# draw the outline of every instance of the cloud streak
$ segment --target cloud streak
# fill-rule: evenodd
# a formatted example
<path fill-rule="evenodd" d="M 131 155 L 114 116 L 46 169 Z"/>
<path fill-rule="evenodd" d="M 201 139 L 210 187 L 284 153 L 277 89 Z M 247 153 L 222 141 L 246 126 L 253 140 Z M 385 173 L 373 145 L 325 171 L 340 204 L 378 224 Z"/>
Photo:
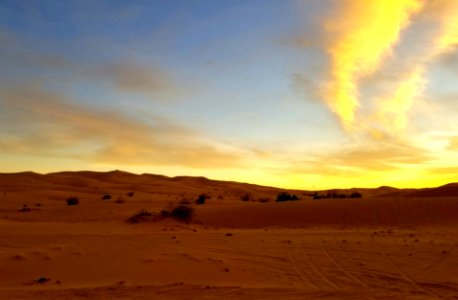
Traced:
<path fill-rule="evenodd" d="M 72 158 L 99 163 L 133 165 L 173 165 L 194 168 L 224 168 L 240 166 L 242 161 L 235 151 L 229 151 L 215 141 L 208 141 L 199 133 L 162 117 L 152 117 L 149 122 L 140 121 L 114 111 L 103 111 L 91 109 L 75 104 L 64 95 L 48 91 L 36 84 L 29 84 L 18 87 L 0 90 L 0 120 L 3 125 L 0 142 L 0 153 L 25 154 Z"/>
<path fill-rule="evenodd" d="M 402 132 L 406 127 L 408 120 L 408 113 L 414 103 L 415 99 L 421 96 L 428 82 L 426 75 L 428 70 L 428 65 L 441 56 L 453 51 L 458 43 L 458 25 L 456 21 L 458 18 L 458 2 L 450 0 L 427 1 L 422 17 L 430 19 L 438 26 L 438 30 L 430 39 L 426 49 L 413 59 L 411 64 L 407 66 L 408 71 L 403 77 L 398 80 L 397 86 L 392 94 L 378 99 L 379 106 L 375 117 L 383 126 L 387 130 L 391 132 Z"/>
<path fill-rule="evenodd" d="M 324 22 L 325 38 L 323 46 L 330 60 L 328 79 L 317 86 L 320 98 L 338 118 L 345 131 L 352 134 L 362 133 L 374 140 L 402 138 L 411 118 L 412 109 L 427 89 L 430 66 L 441 58 L 447 57 L 458 48 L 458 2 L 451 0 L 420 1 L 416 0 L 390 1 L 367 1 L 349 0 L 339 2 L 335 14 Z M 410 46 L 413 40 L 415 46 Z"/>
<path fill-rule="evenodd" d="M 394 46 L 399 40 L 401 30 L 409 24 L 410 17 L 421 8 L 421 3 L 416 0 L 384 1 L 341 1 L 342 8 L 339 10 L 339 14 L 324 24 L 327 35 L 326 51 L 331 58 L 330 80 L 323 91 L 323 97 L 327 105 L 339 118 L 345 130 L 351 132 L 355 130 L 355 122 L 357 110 L 360 104 L 358 89 L 358 83 L 360 79 L 373 73 L 378 69 L 386 56 L 390 55 Z"/>
<path fill-rule="evenodd" d="M 183 94 L 185 89 L 184 85 L 179 83 L 173 79 L 171 73 L 159 68 L 146 65 L 133 61 L 123 61 L 101 66 L 96 70 L 96 74 L 100 75 L 101 79 L 105 79 L 111 82 L 116 90 L 126 93 L 135 93 L 147 95 L 155 99 L 162 100 L 174 95 Z"/>

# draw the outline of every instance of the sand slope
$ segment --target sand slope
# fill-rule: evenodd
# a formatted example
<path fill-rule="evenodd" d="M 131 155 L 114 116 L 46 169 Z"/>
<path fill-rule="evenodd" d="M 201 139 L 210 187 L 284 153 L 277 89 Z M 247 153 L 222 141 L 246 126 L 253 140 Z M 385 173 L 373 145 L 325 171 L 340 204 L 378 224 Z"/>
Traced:
<path fill-rule="evenodd" d="M 30 173 L 0 174 L 0 299 L 288 299 L 458 299 L 458 257 L 457 253 L 458 199 L 452 192 L 454 184 L 427 190 L 396 190 L 396 196 L 380 196 L 393 189 L 360 190 L 365 197 L 358 199 L 330 199 L 312 200 L 307 191 L 293 191 L 303 200 L 278 203 L 273 201 L 280 189 L 228 182 L 216 182 L 203 178 L 181 177 L 173 178 L 157 175 L 137 175 L 115 171 L 106 173 L 84 172 L 66 172 L 44 175 Z M 124 221 L 141 208 L 157 211 L 184 198 L 193 200 L 201 193 L 212 195 L 206 204 L 195 207 L 195 221 L 187 224 L 171 220 L 133 224 Z M 255 200 L 260 197 L 271 199 L 266 203 L 241 201 L 240 196 L 249 192 Z M 69 195 L 81 198 L 79 206 L 67 206 L 65 200 Z M 39 277 L 50 278 L 46 283 L 36 283 Z M 107 201 L 101 199 L 105 193 L 113 197 Z M 30 211 L 20 211 L 25 203 Z M 135 192 L 131 198 L 127 192 Z"/>

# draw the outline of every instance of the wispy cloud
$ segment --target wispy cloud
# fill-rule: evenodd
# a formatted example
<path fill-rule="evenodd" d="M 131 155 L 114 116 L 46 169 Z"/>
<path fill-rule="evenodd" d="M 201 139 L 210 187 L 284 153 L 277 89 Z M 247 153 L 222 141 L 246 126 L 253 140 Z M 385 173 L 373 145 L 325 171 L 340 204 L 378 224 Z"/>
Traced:
<path fill-rule="evenodd" d="M 347 133 L 357 133 L 375 140 L 389 139 L 402 140 L 411 119 L 412 108 L 423 98 L 428 85 L 429 66 L 441 59 L 444 61 L 453 59 L 458 43 L 458 2 L 451 0 L 421 1 L 417 0 L 389 1 L 366 1 L 349 0 L 338 2 L 334 12 L 324 23 L 324 35 L 321 43 L 330 60 L 328 79 L 322 82 L 311 83 L 300 76 L 292 77 L 296 88 L 300 83 L 312 98 L 316 94 L 336 115 Z M 417 43 L 415 47 L 410 47 L 408 39 L 414 39 Z"/>
<path fill-rule="evenodd" d="M 343 146 L 337 151 L 329 150 L 323 153 L 309 155 L 308 160 L 294 164 L 310 172 L 322 174 L 330 174 L 346 176 L 350 174 L 357 175 L 368 173 L 391 171 L 395 171 L 403 168 L 409 165 L 417 165 L 426 163 L 432 159 L 431 155 L 425 150 L 417 147 L 405 144 L 398 144 L 380 142 L 376 143 L 360 143 Z"/>
<path fill-rule="evenodd" d="M 402 0 L 398 1 L 341 1 L 338 14 L 324 24 L 327 34 L 326 52 L 331 56 L 330 80 L 323 91 L 323 97 L 327 105 L 339 118 L 344 128 L 350 132 L 354 130 L 357 110 L 360 104 L 358 85 L 360 79 L 371 74 L 377 70 L 383 61 L 391 52 L 395 44 L 399 41 L 401 30 L 408 26 L 411 16 L 421 8 L 421 2 L 416 0 Z"/>
<path fill-rule="evenodd" d="M 155 99 L 163 99 L 167 96 L 184 93 L 185 88 L 185 84 L 180 84 L 172 78 L 172 75 L 167 71 L 158 67 L 150 66 L 133 61 L 121 61 L 99 66 L 97 73 L 103 78 L 113 83 L 114 86 L 118 91 L 130 93 L 138 93 L 148 95 Z"/>
<path fill-rule="evenodd" d="M 125 165 L 133 164 L 152 165 L 176 165 L 194 168 L 223 168 L 239 166 L 242 159 L 234 152 L 223 150 L 216 141 L 208 141 L 199 133 L 163 117 L 152 118 L 149 122 L 144 122 L 134 119 L 115 111 L 104 111 L 90 109 L 74 103 L 64 95 L 47 91 L 37 84 L 31 84 L 12 88 L 0 90 L 0 104 L 1 108 L 0 119 L 3 125 L 0 142 L 0 151 L 4 153 L 19 153 L 36 155 L 60 157 L 71 157 L 101 163 L 121 163 Z"/>
<path fill-rule="evenodd" d="M 458 136 L 453 136 L 455 137 L 450 137 L 448 141 L 448 144 L 447 149 L 453 151 L 458 151 Z"/>
<path fill-rule="evenodd" d="M 0 75 L 4 80 L 11 80 L 9 74 L 19 71 L 21 79 L 25 74 L 30 73 L 29 79 L 36 75 L 37 69 L 52 79 L 54 84 L 61 80 L 77 84 L 88 79 L 95 83 L 100 85 L 108 83 L 115 91 L 127 94 L 138 94 L 157 101 L 170 100 L 191 93 L 193 88 L 185 82 L 181 82 L 173 76 L 174 72 L 166 68 L 157 66 L 150 63 L 133 58 L 127 59 L 117 58 L 97 63 L 89 63 L 61 53 L 49 51 L 41 51 L 30 47 L 31 41 L 26 40 L 22 37 L 11 32 L 0 29 L 0 63 L 4 64 L 9 71 L 1 70 Z M 65 79 L 52 75 L 58 72 L 65 74 Z M 42 80 L 46 80 L 46 76 L 42 76 Z"/>
<path fill-rule="evenodd" d="M 408 71 L 399 79 L 396 87 L 392 93 L 378 99 L 378 108 L 374 117 L 382 124 L 386 132 L 402 132 L 406 127 L 409 115 L 409 111 L 413 105 L 415 100 L 422 96 L 424 89 L 428 82 L 427 75 L 427 70 L 429 65 L 441 56 L 453 51 L 458 43 L 458 26 L 456 22 L 458 18 L 458 5 L 457 1 L 440 0 L 436 1 L 431 1 L 426 3 L 422 17 L 431 19 L 438 27 L 437 33 L 431 36 L 425 49 L 412 59 L 408 60 L 412 62 L 405 67 Z"/>

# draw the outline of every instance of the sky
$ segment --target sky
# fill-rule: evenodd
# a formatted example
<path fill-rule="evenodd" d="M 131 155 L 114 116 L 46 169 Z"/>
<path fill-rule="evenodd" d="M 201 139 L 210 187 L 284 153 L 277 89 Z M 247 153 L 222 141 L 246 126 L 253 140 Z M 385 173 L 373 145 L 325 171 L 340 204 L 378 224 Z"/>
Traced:
<path fill-rule="evenodd" d="M 0 6 L 0 172 L 34 171 L 44 173 L 66 170 L 84 170 L 105 171 L 117 169 L 135 173 L 202 176 L 214 179 L 239 181 L 286 188 L 313 189 L 390 186 L 399 187 L 430 187 L 458 181 L 458 21 L 458 1 L 452 0 L 230 0 L 165 0 L 131 1 L 73 0 L 63 1 L 33 0 L 15 1 L 1 0 Z"/>

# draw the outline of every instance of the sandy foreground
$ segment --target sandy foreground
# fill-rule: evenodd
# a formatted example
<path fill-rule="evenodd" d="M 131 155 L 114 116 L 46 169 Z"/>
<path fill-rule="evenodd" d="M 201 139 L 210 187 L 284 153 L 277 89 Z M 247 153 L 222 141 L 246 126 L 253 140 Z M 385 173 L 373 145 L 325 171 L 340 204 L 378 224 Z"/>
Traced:
<path fill-rule="evenodd" d="M 235 183 L 215 182 L 200 178 L 169 178 L 158 176 L 139 176 L 121 172 L 100 173 L 80 172 L 40 175 L 31 173 L 0 174 L 0 299 L 458 299 L 458 198 L 453 189 L 445 196 L 443 190 L 435 197 L 433 190 L 428 190 L 423 198 L 417 190 L 414 198 L 396 194 L 378 195 L 379 191 L 365 191 L 362 199 L 330 199 L 314 200 L 302 194 L 300 201 L 277 203 L 274 199 L 279 190 Z M 141 209 L 159 212 L 171 202 L 196 198 L 201 192 L 212 196 L 204 205 L 194 205 L 195 215 L 193 222 L 187 224 L 170 219 L 154 222 L 130 224 L 125 220 Z M 270 198 L 267 203 L 240 200 L 240 195 L 247 192 L 256 197 Z M 65 200 L 71 196 L 79 197 L 80 205 L 68 206 Z M 112 199 L 101 200 L 108 193 Z M 21 211 L 25 204 L 29 209 Z"/>

